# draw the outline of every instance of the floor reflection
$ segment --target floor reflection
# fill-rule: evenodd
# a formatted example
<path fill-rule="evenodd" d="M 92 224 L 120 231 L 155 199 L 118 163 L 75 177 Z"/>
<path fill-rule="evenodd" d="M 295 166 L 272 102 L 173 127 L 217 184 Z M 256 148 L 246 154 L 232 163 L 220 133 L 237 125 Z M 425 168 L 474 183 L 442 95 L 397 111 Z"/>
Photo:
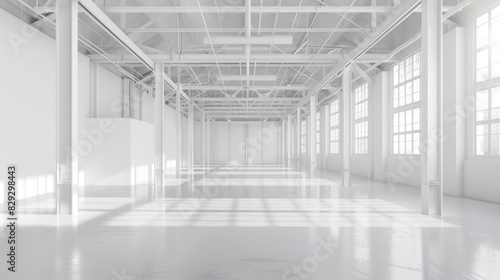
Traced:
<path fill-rule="evenodd" d="M 389 187 L 385 184 L 359 177 L 353 177 L 353 187 L 340 187 L 340 175 L 333 172 L 319 172 L 314 176 L 302 171 L 280 166 L 200 166 L 195 169 L 194 180 L 185 175 L 178 180 L 170 173 L 163 188 L 157 188 L 148 185 L 87 187 L 81 190 L 80 211 L 76 218 L 59 217 L 50 212 L 53 196 L 45 196 L 23 201 L 23 212 L 20 218 L 19 256 L 23 264 L 16 275 L 6 278 L 5 270 L 0 270 L 0 279 L 34 279 L 42 275 L 47 279 L 497 279 L 500 273 L 500 226 L 494 213 L 499 213 L 500 205 L 453 197 L 445 197 L 445 215 L 441 218 L 419 214 L 419 189 L 402 186 Z M 0 234 L 5 239 L 8 232 L 2 227 Z M 7 242 L 1 242 L 0 250 L 5 251 Z"/>

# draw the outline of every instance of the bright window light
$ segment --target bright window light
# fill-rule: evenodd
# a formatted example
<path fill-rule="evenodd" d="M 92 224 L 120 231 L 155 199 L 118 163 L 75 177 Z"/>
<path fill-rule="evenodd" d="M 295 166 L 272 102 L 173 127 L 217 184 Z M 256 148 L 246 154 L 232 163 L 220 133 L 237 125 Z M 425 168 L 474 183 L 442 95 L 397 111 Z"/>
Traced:
<path fill-rule="evenodd" d="M 421 67 L 421 54 L 418 52 L 409 56 L 402 61 L 393 66 L 393 117 L 392 121 L 393 127 L 393 154 L 397 155 L 414 154 L 420 154 L 421 130 Z"/>
<path fill-rule="evenodd" d="M 355 131 L 354 144 L 354 154 L 368 154 L 368 87 L 367 83 L 365 83 L 355 88 L 354 93 L 354 115 L 355 119 L 354 126 Z"/>
<path fill-rule="evenodd" d="M 302 120 L 301 123 L 301 153 L 306 153 L 307 143 L 307 127 L 306 120 Z"/>
<path fill-rule="evenodd" d="M 500 55 L 500 16 L 500 5 L 493 8 L 489 11 L 478 16 L 475 21 L 475 78 L 475 156 L 492 156 L 496 157 L 500 156 Z"/>
<path fill-rule="evenodd" d="M 339 154 L 340 150 L 339 140 L 339 126 L 340 122 L 339 121 L 339 99 L 337 99 L 330 103 L 330 153 L 333 154 Z"/>
<path fill-rule="evenodd" d="M 320 112 L 317 112 L 316 115 L 316 152 L 319 153 L 320 153 L 320 127 Z"/>

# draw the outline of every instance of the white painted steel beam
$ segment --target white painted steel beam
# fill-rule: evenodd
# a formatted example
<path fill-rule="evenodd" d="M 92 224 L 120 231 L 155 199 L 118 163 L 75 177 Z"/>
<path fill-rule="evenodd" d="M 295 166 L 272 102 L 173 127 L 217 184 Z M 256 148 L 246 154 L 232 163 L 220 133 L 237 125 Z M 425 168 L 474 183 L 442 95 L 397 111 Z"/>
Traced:
<path fill-rule="evenodd" d="M 277 77 L 276 75 L 254 75 L 250 76 L 244 75 L 224 75 L 223 77 L 219 76 L 217 76 L 217 80 L 220 81 L 224 80 L 225 81 L 276 81 Z"/>
<path fill-rule="evenodd" d="M 277 63 L 281 64 L 292 63 L 298 63 L 309 64 L 312 62 L 327 63 L 336 63 L 342 60 L 346 56 L 341 54 L 292 54 L 270 53 L 250 54 L 250 60 L 254 63 Z M 194 64 L 211 63 L 216 64 L 217 62 L 221 64 L 229 63 L 238 64 L 242 62 L 242 54 L 219 54 L 215 55 L 210 53 L 205 54 L 148 54 L 147 56 L 156 61 L 170 64 L 175 63 L 183 63 Z M 111 63 L 110 61 L 130 64 L 139 63 L 136 57 L 130 54 L 117 54 L 109 53 L 106 59 L 100 55 L 88 55 L 91 61 L 102 63 Z M 389 58 L 387 54 L 363 54 L 355 59 L 359 62 L 375 62 Z M 388 61 L 397 61 L 397 59 Z"/>
<path fill-rule="evenodd" d="M 421 146 L 421 205 L 423 214 L 433 214 L 442 215 L 442 210 L 443 191 L 442 186 L 442 157 L 443 145 L 441 137 L 442 121 L 442 71 L 442 0 L 422 0 L 422 36 L 421 41 L 422 85 L 422 122 L 421 133 L 422 137 Z"/>
<path fill-rule="evenodd" d="M 214 86 L 206 85 L 208 86 L 200 85 L 184 85 L 182 89 L 191 90 L 214 91 L 218 91 L 227 89 L 233 91 L 249 90 L 266 91 L 271 91 L 271 90 L 275 91 L 280 90 L 293 91 L 297 91 L 306 90 L 308 86 L 280 86 L 276 85 L 264 86 L 225 86 L 227 87 L 221 86 Z"/>
<path fill-rule="evenodd" d="M 292 119 L 292 115 L 288 115 L 287 126 L 287 164 L 290 168 L 293 164 L 293 145 L 292 147 L 293 142 L 291 141 L 293 141 L 292 136 L 293 138 L 292 131 L 292 126 L 293 128 Z"/>
<path fill-rule="evenodd" d="M 210 38 L 206 37 L 204 39 L 204 45 L 210 45 L 211 42 L 214 45 L 248 45 L 246 44 L 253 45 L 288 45 L 292 44 L 293 40 L 293 36 L 283 36 L 278 35 L 274 36 L 266 36 L 254 37 L 232 36 L 211 36 Z"/>
<path fill-rule="evenodd" d="M 77 1 L 56 1 L 56 8 L 57 12 L 56 37 L 57 78 L 56 99 L 56 158 L 57 162 L 56 179 L 56 208 L 58 214 L 63 214 L 76 215 L 78 211 L 79 162 L 78 147 L 79 128 L 78 97 L 78 8 Z"/>
<path fill-rule="evenodd" d="M 161 63 L 155 63 L 155 93 L 154 126 L 155 160 L 155 186 L 158 190 L 164 186 L 165 166 L 165 110 L 164 87 L 163 74 L 164 64 L 160 62 Z"/>
<path fill-rule="evenodd" d="M 194 177 L 194 115 L 193 102 L 189 102 L 188 107 L 188 143 L 187 141 L 188 147 L 188 177 L 191 179 L 195 178 Z"/>
<path fill-rule="evenodd" d="M 279 27 L 275 28 L 260 28 L 261 33 L 299 33 L 303 32 L 312 33 L 368 33 L 373 31 L 373 28 L 345 28 L 323 27 L 313 27 L 309 28 L 305 27 Z M 183 28 L 170 27 L 166 28 L 128 28 L 124 30 L 131 35 L 147 33 L 206 33 L 207 31 L 205 28 Z M 246 30 L 243 28 L 208 28 L 209 33 L 238 33 L 243 32 Z M 251 28 L 251 32 L 258 32 L 260 30 L 255 28 Z"/>
<path fill-rule="evenodd" d="M 352 103 L 351 99 L 352 93 L 352 74 L 351 65 L 348 65 L 344 70 L 342 76 L 342 86 L 343 86 L 341 103 L 342 109 L 342 127 L 341 125 L 342 133 L 342 186 L 351 186 L 351 167 L 352 145 L 352 112 L 351 114 Z"/>
<path fill-rule="evenodd" d="M 183 85 L 178 85 L 178 89 L 176 95 L 176 135 L 177 139 L 176 144 L 176 176 L 178 179 L 181 178 L 182 162 L 182 142 L 183 144 L 182 137 L 182 120 L 181 101 L 181 97 L 179 93 L 183 91 L 182 86 Z"/>
<path fill-rule="evenodd" d="M 317 107 L 316 109 L 317 99 L 317 95 L 312 95 L 310 98 L 309 105 L 310 109 L 309 113 L 310 117 L 309 136 L 309 151 L 310 155 L 309 156 L 309 160 L 311 176 L 312 176 L 316 173 L 317 167 L 317 160 L 316 137 L 316 115 Z"/>
<path fill-rule="evenodd" d="M 223 14 L 224 13 L 246 13 L 246 6 L 201 6 L 201 8 L 198 6 L 115 6 L 103 6 L 103 11 L 108 14 L 123 13 L 129 13 L 140 14 L 144 13 L 153 14 L 164 14 L 168 13 L 172 14 L 183 13 L 190 13 L 199 14 L 202 9 L 204 14 L 213 13 Z M 282 14 L 313 13 L 343 13 L 366 13 L 370 14 L 374 12 L 386 14 L 393 12 L 394 6 L 315 6 L 300 6 L 296 5 L 292 6 L 255 6 L 251 8 L 251 13 L 275 14 L 278 13 Z M 43 13 L 49 13 L 54 11 L 54 7 L 36 6 L 35 11 Z M 442 9 L 446 11 L 453 7 L 447 6 Z M 421 10 L 417 9 L 417 13 Z"/>
<path fill-rule="evenodd" d="M 295 132 L 296 142 L 296 166 L 298 170 L 300 168 L 301 148 L 301 123 L 301 111 L 299 108 L 296 113 L 296 128 Z"/>
<path fill-rule="evenodd" d="M 194 100 L 192 101 L 219 102 L 241 102 L 246 101 L 267 102 L 280 102 L 287 101 L 292 102 L 296 101 L 297 102 L 301 100 L 301 98 L 296 98 L 290 97 L 292 98 L 278 97 L 273 98 L 271 97 L 261 97 L 263 98 L 255 97 L 243 98 L 215 97 L 194 97 L 190 99 Z"/>
<path fill-rule="evenodd" d="M 311 96 L 317 93 L 330 83 L 344 71 L 345 67 L 349 66 L 353 61 L 357 61 L 369 50 L 403 21 L 420 7 L 421 0 L 408 0 L 408 1 L 398 6 L 394 12 L 388 16 L 386 20 L 380 24 L 378 28 L 361 42 L 355 49 L 345 56 L 345 58 L 338 62 L 332 70 L 314 86 L 297 106 L 295 109 L 305 105 L 309 100 Z"/>

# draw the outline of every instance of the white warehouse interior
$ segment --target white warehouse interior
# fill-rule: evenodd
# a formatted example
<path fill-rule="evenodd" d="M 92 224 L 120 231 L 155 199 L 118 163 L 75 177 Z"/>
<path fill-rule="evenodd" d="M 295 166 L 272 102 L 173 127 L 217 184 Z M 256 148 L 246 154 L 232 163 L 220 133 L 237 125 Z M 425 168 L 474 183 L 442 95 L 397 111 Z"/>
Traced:
<path fill-rule="evenodd" d="M 337 279 L 500 279 L 500 2 L 494 0 L 6 0 L 0 2 L 0 133 L 0 253 L 3 257 L 0 279 L 166 279 L 183 280 L 206 279 L 316 280 Z"/>

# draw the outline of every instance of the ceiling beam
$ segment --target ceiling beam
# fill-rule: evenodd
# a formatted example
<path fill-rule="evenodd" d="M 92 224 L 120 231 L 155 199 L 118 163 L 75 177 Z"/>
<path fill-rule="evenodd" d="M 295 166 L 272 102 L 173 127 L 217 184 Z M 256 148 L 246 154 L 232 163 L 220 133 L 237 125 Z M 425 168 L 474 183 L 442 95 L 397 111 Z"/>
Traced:
<path fill-rule="evenodd" d="M 304 63 L 308 64 L 313 61 L 334 63 L 343 59 L 343 54 L 280 54 L 250 54 L 250 60 L 254 63 Z M 154 61 L 168 63 L 178 62 L 189 63 L 204 63 L 209 62 L 214 64 L 218 61 L 220 63 L 226 63 L 230 62 L 239 64 L 242 60 L 242 54 L 216 54 L 218 55 L 208 54 L 181 54 L 177 55 L 173 54 L 148 54 L 147 56 Z M 113 61 L 124 63 L 137 63 L 137 59 L 135 56 L 128 54 L 108 54 L 107 57 Z M 388 58 L 388 54 L 365 54 L 356 59 L 361 62 L 374 62 Z M 102 63 L 110 62 L 105 58 L 100 55 L 88 55 L 91 61 Z"/>
<path fill-rule="evenodd" d="M 253 6 L 251 9 L 251 13 L 261 13 L 274 14 L 279 13 L 281 14 L 290 13 L 294 14 L 301 13 L 366 13 L 370 14 L 374 12 L 379 13 L 391 13 L 395 7 L 391 6 L 373 6 L 369 5 L 367 6 Z M 196 6 L 104 6 L 103 11 L 108 14 L 117 13 L 127 13 L 140 14 L 144 13 L 155 14 L 161 14 L 170 13 L 174 14 L 181 13 L 191 13 L 200 14 L 200 7 Z M 221 14 L 226 13 L 246 13 L 246 6 L 200 6 L 204 14 L 209 13 L 217 13 Z M 53 7 L 36 6 L 35 9 L 43 13 L 47 13 L 55 11 Z M 448 6 L 444 6 L 443 11 L 447 11 L 451 8 Z"/>
<path fill-rule="evenodd" d="M 246 109 L 259 110 L 264 109 L 264 110 L 272 108 L 284 109 L 289 108 L 294 106 L 294 104 L 290 103 L 292 104 L 278 104 L 272 107 L 266 106 L 268 107 L 256 106 L 257 107 L 251 106 L 214 106 L 206 105 L 202 107 L 208 112 L 211 110 L 223 110 L 240 109 Z M 274 107 L 276 106 L 281 106 L 279 107 Z"/>
<path fill-rule="evenodd" d="M 294 91 L 307 90 L 307 86 L 275 86 L 271 85 L 267 86 L 227 86 L 225 87 L 221 85 L 221 86 L 188 85 L 183 85 L 183 89 L 190 90 L 201 90 L 205 91 L 214 90 L 212 91 L 228 89 L 229 90 L 287 90 Z"/>
<path fill-rule="evenodd" d="M 394 12 L 388 16 L 386 20 L 380 24 L 377 30 L 364 39 L 357 47 L 348 54 L 324 77 L 317 83 L 297 105 L 294 109 L 289 112 L 290 115 L 295 112 L 297 108 L 301 107 L 309 101 L 312 95 L 316 94 L 321 91 L 324 87 L 330 83 L 343 72 L 346 66 L 357 60 L 361 57 L 377 43 L 388 34 L 397 26 L 402 23 L 405 19 L 421 6 L 421 0 L 410 0 L 398 6 Z"/>
<path fill-rule="evenodd" d="M 295 33 L 300 32 L 323 33 L 333 33 L 331 32 L 340 33 L 369 33 L 375 29 L 369 28 L 347 28 L 315 27 L 310 28 L 304 27 L 290 27 L 288 28 L 260 28 L 261 33 Z M 203 28 L 178 28 L 174 27 L 168 28 L 153 28 L 139 27 L 137 28 L 129 28 L 125 29 L 125 32 L 133 34 L 139 33 L 206 33 L 206 30 Z M 236 33 L 243 32 L 246 30 L 243 28 L 208 28 L 208 31 L 212 33 Z M 251 32 L 258 32 L 260 30 L 258 28 L 251 28 Z"/>
<path fill-rule="evenodd" d="M 288 102 L 292 101 L 292 102 L 296 101 L 297 102 L 301 100 L 301 98 L 296 98 L 274 97 L 266 97 L 246 98 L 214 97 L 192 97 L 192 100 L 198 102 L 202 101 L 209 102 L 242 102 L 246 101 L 267 102 L 283 102 L 288 101 Z"/>
<path fill-rule="evenodd" d="M 140 60 L 149 70 L 154 71 L 154 63 L 152 59 L 146 54 L 101 10 L 95 3 L 90 0 L 78 0 L 80 7 L 92 18 L 107 32 L 121 44 L 129 51 L 131 52 L 133 56 Z M 181 90 L 179 91 L 176 84 L 163 72 L 162 76 L 165 84 L 167 85 L 169 89 L 175 91 L 180 94 L 188 101 L 190 101 L 190 97 Z M 200 107 L 196 106 L 199 111 L 203 111 Z"/>

